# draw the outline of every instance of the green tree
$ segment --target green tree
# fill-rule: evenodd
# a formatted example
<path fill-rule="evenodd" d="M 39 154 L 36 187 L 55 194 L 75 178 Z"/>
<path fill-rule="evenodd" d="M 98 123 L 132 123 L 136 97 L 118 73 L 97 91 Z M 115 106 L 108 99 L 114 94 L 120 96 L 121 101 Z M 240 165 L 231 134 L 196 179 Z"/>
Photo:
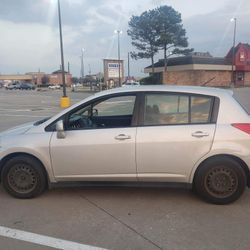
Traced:
<path fill-rule="evenodd" d="M 194 49 L 187 49 L 188 45 L 188 40 L 186 36 L 186 32 L 184 28 L 182 23 L 181 14 L 172 8 L 172 7 L 164 5 L 166 6 L 161 6 L 153 10 L 152 10 L 154 18 L 157 20 L 155 28 L 158 31 L 159 37 L 157 40 L 157 45 L 159 50 L 163 50 L 164 58 L 164 70 L 167 71 L 167 61 L 170 56 L 178 54 L 183 54 L 185 55 L 191 53 Z"/>
<path fill-rule="evenodd" d="M 158 53 L 157 40 L 160 37 L 157 33 L 155 16 L 154 16 L 152 11 L 145 11 L 139 16 L 132 16 L 128 24 L 129 28 L 127 32 L 129 36 L 130 36 L 132 40 L 132 45 L 140 52 L 131 52 L 131 57 L 137 60 L 138 59 L 150 58 L 151 59 L 152 67 L 152 71 L 154 74 L 154 56 Z"/>
<path fill-rule="evenodd" d="M 79 83 L 79 78 L 77 77 L 72 77 L 72 83 L 77 84 L 75 83 Z"/>

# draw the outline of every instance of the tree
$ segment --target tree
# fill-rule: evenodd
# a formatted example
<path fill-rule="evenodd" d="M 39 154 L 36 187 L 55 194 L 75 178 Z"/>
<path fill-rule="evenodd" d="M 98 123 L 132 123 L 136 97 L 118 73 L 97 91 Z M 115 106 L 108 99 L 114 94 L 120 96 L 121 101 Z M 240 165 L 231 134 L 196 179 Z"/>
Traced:
<path fill-rule="evenodd" d="M 159 37 L 157 41 L 159 50 L 163 50 L 164 54 L 164 71 L 168 70 L 167 69 L 167 59 L 171 56 L 175 54 L 188 54 L 194 50 L 192 49 L 184 49 L 188 47 L 188 41 L 186 36 L 186 32 L 184 28 L 182 23 L 181 14 L 172 8 L 172 7 L 164 5 L 153 10 L 152 9 L 153 15 L 157 21 L 157 24 L 155 28 L 158 31 Z"/>
<path fill-rule="evenodd" d="M 154 56 L 158 53 L 157 40 L 159 37 L 155 28 L 156 26 L 156 22 L 154 14 L 152 11 L 145 11 L 139 16 L 132 16 L 128 24 L 129 28 L 127 32 L 130 37 L 131 37 L 132 41 L 132 45 L 136 47 L 136 49 L 140 51 L 138 52 L 131 52 L 131 57 L 135 59 L 151 58 L 152 67 L 152 71 L 154 74 Z"/>
<path fill-rule="evenodd" d="M 72 77 L 72 83 L 77 84 L 75 83 L 79 83 L 79 78 L 77 77 Z"/>

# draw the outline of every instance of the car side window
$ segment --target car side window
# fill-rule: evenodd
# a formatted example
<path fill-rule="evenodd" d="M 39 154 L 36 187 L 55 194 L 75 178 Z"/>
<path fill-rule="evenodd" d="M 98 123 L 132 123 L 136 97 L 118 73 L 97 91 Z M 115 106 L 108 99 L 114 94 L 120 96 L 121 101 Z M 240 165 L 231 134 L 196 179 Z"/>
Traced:
<path fill-rule="evenodd" d="M 208 123 L 209 121 L 211 111 L 212 103 L 212 98 L 210 97 L 196 96 L 192 96 L 191 99 L 191 123 Z"/>
<path fill-rule="evenodd" d="M 134 106 L 135 102 L 135 96 L 119 96 L 121 97 L 117 97 L 111 98 L 101 102 L 94 105 L 93 109 L 97 112 L 96 115 L 97 116 L 101 117 L 106 116 L 121 116 L 132 115 L 133 113 Z"/>
<path fill-rule="evenodd" d="M 69 114 L 67 121 L 67 130 L 91 129 L 106 128 L 127 127 L 131 126 L 136 97 L 135 95 L 130 95 L 126 96 L 119 96 L 111 97 L 107 99 L 95 102 L 88 105 L 80 108 Z"/>
<path fill-rule="evenodd" d="M 144 122 L 144 125 L 150 125 L 179 124 L 183 124 L 188 123 L 189 107 L 189 97 L 184 95 L 164 94 L 149 94 L 145 96 Z"/>
<path fill-rule="evenodd" d="M 183 124 L 195 124 L 210 123 L 210 115 L 212 110 L 213 98 L 211 97 L 198 95 L 178 94 L 170 94 L 145 94 L 144 119 L 143 125 L 160 125 Z"/>

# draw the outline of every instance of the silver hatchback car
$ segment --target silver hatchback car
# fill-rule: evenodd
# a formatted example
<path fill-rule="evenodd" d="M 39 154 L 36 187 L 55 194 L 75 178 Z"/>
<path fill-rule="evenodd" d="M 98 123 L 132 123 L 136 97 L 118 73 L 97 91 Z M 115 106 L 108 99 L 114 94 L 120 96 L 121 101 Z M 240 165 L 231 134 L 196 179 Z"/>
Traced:
<path fill-rule="evenodd" d="M 115 184 L 141 185 L 150 184 L 177 184 L 192 188 L 195 192 L 208 201 L 217 204 L 226 204 L 234 201 L 240 197 L 249 182 L 250 153 L 250 117 L 235 99 L 231 91 L 211 88 L 198 87 L 158 86 L 141 86 L 130 88 L 122 88 L 105 91 L 94 95 L 50 118 L 11 129 L 0 134 L 0 163 L 1 181 L 6 191 L 15 197 L 22 198 L 28 198 L 35 197 L 54 184 L 77 183 L 110 185 Z"/>

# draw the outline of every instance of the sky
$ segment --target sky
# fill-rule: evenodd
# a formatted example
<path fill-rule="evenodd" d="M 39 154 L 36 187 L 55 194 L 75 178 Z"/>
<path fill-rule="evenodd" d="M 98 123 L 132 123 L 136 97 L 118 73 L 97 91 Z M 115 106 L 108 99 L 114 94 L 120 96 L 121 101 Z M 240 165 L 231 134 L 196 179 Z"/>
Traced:
<path fill-rule="evenodd" d="M 120 38 L 121 46 L 121 59 L 125 59 L 125 70 L 127 66 L 127 53 L 135 50 L 131 44 L 131 39 L 127 36 L 128 22 L 132 15 L 139 15 L 144 11 L 164 5 L 172 6 L 177 11 L 181 13 L 184 27 L 186 30 L 189 43 L 189 47 L 199 52 L 209 52 L 214 56 L 225 56 L 232 45 L 233 37 L 233 23 L 229 21 L 233 17 L 237 17 L 237 31 L 236 42 L 250 43 L 250 32 L 249 28 L 250 20 L 250 0 L 125 0 L 60 0 L 61 7 L 65 64 L 70 63 L 70 71 L 75 76 L 80 76 L 80 57 L 82 48 L 84 48 L 84 74 L 103 72 L 103 58 L 117 58 L 117 36 L 113 30 L 118 29 L 123 31 Z M 57 0 L 1 0 L 0 17 L 0 74 L 11 74 L 42 71 L 41 72 L 51 73 L 60 67 L 60 52 L 57 5 Z M 143 68 L 151 64 L 149 59 L 131 60 L 131 75 L 144 77 Z M 156 57 L 156 61 L 164 56 L 161 51 Z"/>

